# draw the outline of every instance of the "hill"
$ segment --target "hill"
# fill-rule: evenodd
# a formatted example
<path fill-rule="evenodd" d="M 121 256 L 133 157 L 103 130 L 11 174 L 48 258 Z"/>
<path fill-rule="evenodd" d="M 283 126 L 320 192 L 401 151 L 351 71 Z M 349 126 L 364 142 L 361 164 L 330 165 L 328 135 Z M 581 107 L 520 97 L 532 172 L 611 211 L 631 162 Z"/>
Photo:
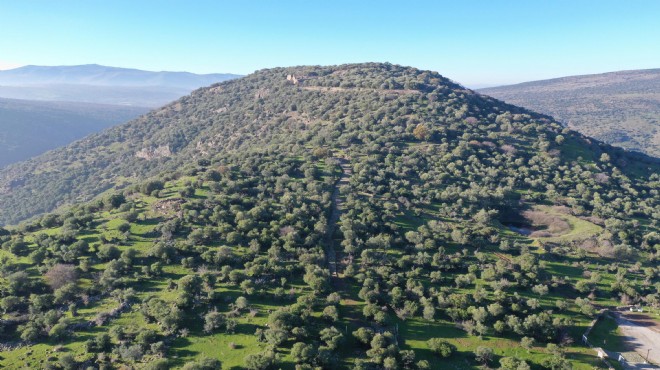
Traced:
<path fill-rule="evenodd" d="M 483 364 L 505 368 L 592 369 L 602 365 L 591 350 L 578 343 L 598 309 L 637 303 L 658 306 L 658 163 L 651 158 L 614 148 L 562 127 L 552 119 L 467 90 L 432 71 L 375 63 L 324 67 L 273 68 L 199 90 L 163 108 L 30 161 L 1 170 L 4 192 L 0 197 L 3 221 L 16 220 L 63 203 L 89 199 L 5 230 L 1 230 L 2 364 L 8 367 L 59 367 L 210 368 L 241 368 L 476 369 Z"/>
<path fill-rule="evenodd" d="M 48 102 L 4 99 L 0 98 L 0 168 L 12 163 L 24 160 L 79 139 L 91 133 L 98 132 L 108 127 L 125 122 L 147 112 L 148 108 L 65 102 Z"/>
<path fill-rule="evenodd" d="M 232 74 L 196 74 L 185 72 L 156 72 L 104 66 L 92 64 L 75 66 L 26 66 L 10 70 L 0 71 L 0 97 L 31 100 L 68 101 L 157 107 L 173 101 L 197 88 L 238 77 Z"/>
<path fill-rule="evenodd" d="M 591 137 L 621 147 L 660 157 L 660 69 L 612 72 L 601 74 L 566 77 L 548 80 L 528 82 L 515 85 L 480 89 L 479 92 L 513 104 L 550 115 L 569 127 Z"/>

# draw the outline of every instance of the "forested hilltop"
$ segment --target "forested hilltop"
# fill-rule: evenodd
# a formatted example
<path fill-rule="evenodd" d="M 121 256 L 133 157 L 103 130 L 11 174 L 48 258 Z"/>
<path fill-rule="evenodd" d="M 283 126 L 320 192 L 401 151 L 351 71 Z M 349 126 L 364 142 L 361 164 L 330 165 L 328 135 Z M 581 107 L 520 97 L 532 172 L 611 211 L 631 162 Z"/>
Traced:
<path fill-rule="evenodd" d="M 480 92 L 519 106 L 551 115 L 570 128 L 597 139 L 620 147 L 645 153 L 660 158 L 660 69 L 649 69 L 613 72 L 601 74 L 565 77 L 555 79 L 529 82 L 513 85 L 481 89 Z"/>
<path fill-rule="evenodd" d="M 313 144 L 320 141 L 334 147 L 352 144 L 377 144 L 399 139 L 401 129 L 420 123 L 427 125 L 438 144 L 459 145 L 461 135 L 481 134 L 479 127 L 534 119 L 547 130 L 562 130 L 549 124 L 552 120 L 474 93 L 434 73 L 394 66 L 376 64 L 335 67 L 306 67 L 264 70 L 244 78 L 197 90 L 192 94 L 129 123 L 0 171 L 0 224 L 13 223 L 71 202 L 88 200 L 104 191 L 184 166 L 193 159 L 210 158 L 214 155 L 249 149 L 267 144 L 300 145 Z M 568 140 L 564 152 L 576 147 L 568 156 L 578 157 L 583 147 L 588 159 L 597 159 L 604 150 L 610 155 L 612 163 L 626 173 L 630 173 L 628 166 L 637 167 L 647 172 L 643 157 L 632 159 L 629 155 L 571 134 L 564 134 Z M 526 132 L 501 133 L 500 142 L 486 141 L 518 151 L 535 152 L 542 148 L 532 148 L 536 128 L 528 128 Z M 375 126 L 372 136 L 366 138 L 361 126 L 369 122 Z M 517 136 L 525 136 L 524 145 L 517 148 L 515 141 Z M 287 75 L 298 75 L 296 84 L 286 79 Z M 347 100 L 352 102 L 353 110 L 348 112 Z M 487 127 L 483 131 L 494 136 Z"/>
<path fill-rule="evenodd" d="M 628 303 L 659 307 L 660 168 L 655 160 L 593 141 L 544 116 L 474 93 L 432 72 L 387 64 L 359 64 L 328 67 L 299 67 L 271 69 L 195 91 L 191 95 L 129 123 L 2 171 L 1 220 L 11 223 L 68 202 L 88 200 L 1 230 L 2 366 L 35 368 L 260 369 L 471 369 L 484 365 L 506 369 L 591 369 L 604 366 L 580 338 L 598 310 Z"/>

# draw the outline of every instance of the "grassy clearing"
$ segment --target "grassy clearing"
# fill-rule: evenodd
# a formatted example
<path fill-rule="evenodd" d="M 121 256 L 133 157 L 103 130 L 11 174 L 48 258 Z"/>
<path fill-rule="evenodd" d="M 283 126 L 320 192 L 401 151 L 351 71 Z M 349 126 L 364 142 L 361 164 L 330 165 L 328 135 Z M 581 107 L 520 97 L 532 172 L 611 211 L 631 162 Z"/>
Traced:
<path fill-rule="evenodd" d="M 538 239 L 542 241 L 560 243 L 586 239 L 602 232 L 602 228 L 588 221 L 580 219 L 569 214 L 561 212 L 552 207 L 543 205 L 538 205 L 533 207 L 534 211 L 539 211 L 558 218 L 568 223 L 570 230 L 559 234 L 548 237 L 539 237 Z"/>

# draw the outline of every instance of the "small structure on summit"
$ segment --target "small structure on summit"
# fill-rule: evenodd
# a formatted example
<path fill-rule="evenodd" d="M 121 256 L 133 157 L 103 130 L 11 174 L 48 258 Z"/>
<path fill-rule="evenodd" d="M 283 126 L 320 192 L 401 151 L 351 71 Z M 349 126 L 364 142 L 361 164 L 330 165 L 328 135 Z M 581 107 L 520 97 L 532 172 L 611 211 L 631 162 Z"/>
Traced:
<path fill-rule="evenodd" d="M 295 85 L 297 85 L 299 82 L 298 78 L 294 75 L 293 74 L 289 74 L 288 76 L 287 74 L 287 81 L 289 81 L 293 83 Z"/>

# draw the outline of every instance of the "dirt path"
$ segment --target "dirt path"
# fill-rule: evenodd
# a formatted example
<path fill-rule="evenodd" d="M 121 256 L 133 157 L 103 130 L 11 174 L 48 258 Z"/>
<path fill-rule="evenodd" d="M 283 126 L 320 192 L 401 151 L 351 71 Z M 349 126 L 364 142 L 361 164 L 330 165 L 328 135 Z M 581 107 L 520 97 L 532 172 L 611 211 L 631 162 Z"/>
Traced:
<path fill-rule="evenodd" d="M 349 179 L 352 174 L 352 170 L 347 160 L 343 158 L 335 158 L 339 162 L 342 172 L 342 173 L 339 179 L 335 184 L 331 198 L 332 206 L 331 214 L 328 223 L 328 228 L 325 239 L 326 249 L 326 255 L 328 262 L 330 272 L 332 277 L 338 277 L 337 264 L 337 255 L 335 246 L 337 242 L 334 237 L 339 219 L 343 208 L 343 201 L 341 198 L 339 190 L 341 186 L 348 184 Z"/>
<path fill-rule="evenodd" d="M 660 365 L 660 331 L 654 330 L 653 326 L 644 326 L 627 319 L 622 313 L 616 313 L 614 316 L 617 323 L 623 335 L 627 344 L 644 358 L 648 357 L 649 362 Z"/>

